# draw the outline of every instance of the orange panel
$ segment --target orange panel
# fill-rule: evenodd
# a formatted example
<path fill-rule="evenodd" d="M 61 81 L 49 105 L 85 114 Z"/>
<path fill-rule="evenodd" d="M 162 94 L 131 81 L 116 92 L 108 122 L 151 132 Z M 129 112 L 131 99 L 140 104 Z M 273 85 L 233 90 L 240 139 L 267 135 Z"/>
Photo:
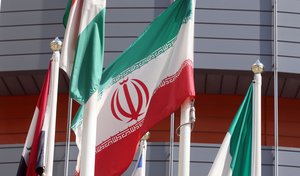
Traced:
<path fill-rule="evenodd" d="M 197 120 L 192 133 L 192 142 L 199 143 L 221 143 L 237 110 L 241 103 L 244 97 L 242 96 L 216 95 L 198 94 L 197 99 L 195 103 Z M 0 144 L 24 143 L 35 108 L 38 96 L 16 96 L 12 97 L 0 97 Z M 300 147 L 300 133 L 299 128 L 300 124 L 300 120 L 299 116 L 300 112 L 300 100 L 292 99 L 279 99 L 279 143 L 281 146 L 294 147 Z M 274 112 L 273 97 L 262 97 L 262 145 L 273 145 L 274 141 Z M 56 134 L 56 142 L 65 142 L 65 137 L 67 116 L 68 98 L 68 94 L 60 94 L 58 98 Z M 159 123 L 150 130 L 151 134 L 149 141 L 162 142 L 169 142 L 170 118 L 168 117 Z M 175 128 L 179 126 L 180 118 L 180 112 L 176 110 L 175 117 Z M 78 108 L 78 104 L 73 102 L 73 117 Z M 75 137 L 73 132 L 72 135 L 72 139 L 74 142 Z M 178 137 L 176 136 L 174 141 L 178 141 Z"/>
<path fill-rule="evenodd" d="M 26 139 L 27 134 L 36 106 L 38 96 L 12 96 L 10 97 L 0 97 L 0 144 L 7 144 L 24 143 Z M 68 94 L 59 94 L 58 99 L 57 111 L 56 130 L 56 142 L 64 142 L 66 137 L 66 125 L 68 101 Z M 78 108 L 78 104 L 73 102 L 73 116 Z M 72 140 L 74 141 L 75 137 L 72 134 Z"/>

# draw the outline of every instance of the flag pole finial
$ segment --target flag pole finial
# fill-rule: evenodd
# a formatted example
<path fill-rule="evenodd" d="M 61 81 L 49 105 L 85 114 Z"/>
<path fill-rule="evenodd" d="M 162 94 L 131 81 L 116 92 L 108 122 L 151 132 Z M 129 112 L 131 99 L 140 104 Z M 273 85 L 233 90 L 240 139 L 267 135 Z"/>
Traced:
<path fill-rule="evenodd" d="M 50 47 L 53 52 L 58 51 L 60 51 L 62 47 L 62 41 L 57 37 L 50 43 Z"/>
<path fill-rule="evenodd" d="M 251 67 L 251 71 L 252 70 L 254 74 L 261 74 L 264 70 L 264 65 L 260 62 L 259 58 Z"/>
<path fill-rule="evenodd" d="M 150 132 L 147 132 L 142 138 L 142 140 L 148 140 L 150 137 Z"/>

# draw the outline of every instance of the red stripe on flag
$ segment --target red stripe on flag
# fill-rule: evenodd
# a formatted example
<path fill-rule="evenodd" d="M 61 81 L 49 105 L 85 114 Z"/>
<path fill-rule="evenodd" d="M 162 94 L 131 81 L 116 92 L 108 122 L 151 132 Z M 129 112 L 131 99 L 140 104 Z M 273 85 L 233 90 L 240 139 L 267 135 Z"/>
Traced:
<path fill-rule="evenodd" d="M 42 90 L 38 100 L 37 107 L 39 110 L 38 118 L 37 119 L 36 126 L 34 134 L 33 143 L 31 147 L 31 151 L 28 163 L 27 176 L 36 176 L 35 167 L 37 159 L 38 154 L 38 150 L 40 141 L 40 137 L 42 128 L 44 121 L 45 114 L 48 97 L 50 81 L 51 69 L 51 62 L 50 62 L 47 74 L 45 79 L 44 82 Z"/>
<path fill-rule="evenodd" d="M 95 175 L 100 176 L 104 175 L 107 176 L 118 176 L 122 174 L 129 166 L 132 160 L 137 149 L 140 138 L 151 128 L 160 121 L 169 116 L 173 112 L 180 107 L 187 97 L 195 97 L 194 83 L 193 70 L 192 65 L 188 65 L 184 66 L 175 81 L 171 83 L 159 88 L 152 97 L 144 121 L 143 126 L 123 139 L 117 142 L 102 150 L 96 154 Z"/>
<path fill-rule="evenodd" d="M 187 66 L 183 68 L 181 74 L 177 77 L 175 81 L 169 84 L 158 89 L 152 97 L 142 129 L 143 129 L 142 134 L 143 136 L 151 128 L 157 123 L 162 120 L 166 117 L 169 117 L 171 113 L 176 111 L 186 99 L 186 98 L 190 97 L 194 98 L 195 96 L 194 81 L 193 68 L 191 65 L 187 65 Z"/>
<path fill-rule="evenodd" d="M 72 0 L 71 6 L 70 9 L 71 9 L 76 1 L 77 0 Z"/>
<path fill-rule="evenodd" d="M 72 0 L 72 4 L 71 9 L 72 7 L 76 1 L 77 0 Z"/>

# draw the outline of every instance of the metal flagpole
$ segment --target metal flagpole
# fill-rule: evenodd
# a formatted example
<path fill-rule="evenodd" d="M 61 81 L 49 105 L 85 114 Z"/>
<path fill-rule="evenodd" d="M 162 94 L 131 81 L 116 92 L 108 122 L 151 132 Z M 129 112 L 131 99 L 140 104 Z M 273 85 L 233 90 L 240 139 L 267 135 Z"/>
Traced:
<path fill-rule="evenodd" d="M 170 127 L 170 153 L 169 168 L 169 176 L 173 176 L 173 169 L 174 157 L 173 159 L 174 151 L 174 113 L 171 114 Z"/>
<path fill-rule="evenodd" d="M 176 129 L 180 129 L 179 153 L 178 173 L 178 176 L 186 176 L 190 175 L 190 145 L 192 125 L 195 121 L 195 113 L 193 105 L 193 103 L 190 98 L 187 98 L 183 104 L 181 106 L 181 119 L 180 126 Z"/>
<path fill-rule="evenodd" d="M 94 175 L 95 167 L 95 157 L 96 149 L 95 151 L 96 141 L 96 137 L 97 117 L 97 106 L 96 108 L 97 103 L 98 93 L 94 93 L 89 99 L 85 105 L 84 108 L 84 114 L 82 132 L 82 144 L 81 149 L 80 170 L 80 175 L 83 176 L 92 176 Z"/>
<path fill-rule="evenodd" d="M 57 101 L 58 87 L 59 67 L 59 63 L 60 51 L 62 44 L 62 42 L 57 38 L 51 42 L 51 48 L 53 52 L 51 70 L 51 76 L 50 81 L 51 79 L 50 86 L 50 90 L 48 91 L 53 91 L 53 97 L 50 97 L 52 101 L 51 104 L 49 127 L 47 140 L 46 145 L 47 143 L 46 160 L 46 164 L 44 174 L 48 176 L 52 175 L 53 169 L 54 147 L 55 149 L 55 131 L 56 119 Z"/>
<path fill-rule="evenodd" d="M 253 97 L 253 117 L 252 122 L 253 120 L 252 133 L 252 164 L 251 162 L 252 170 L 252 175 L 259 176 L 261 176 L 261 94 L 262 78 L 261 74 L 263 71 L 264 66 L 263 65 L 258 59 L 252 66 L 251 68 L 254 74 Z"/>
<path fill-rule="evenodd" d="M 71 127 L 70 129 L 71 125 L 72 111 L 72 99 L 69 95 L 68 106 L 68 111 L 67 128 L 66 140 L 65 155 L 65 160 L 64 175 L 66 176 L 68 175 L 69 167 L 69 159 L 70 151 L 69 153 L 70 149 L 70 137 Z"/>
<path fill-rule="evenodd" d="M 275 163 L 274 170 L 275 176 L 278 176 L 278 69 L 277 46 L 278 48 L 277 40 L 278 36 L 277 25 L 277 0 L 274 0 L 273 9 L 273 15 L 274 13 L 273 22 L 273 40 L 274 38 L 273 45 L 273 62 L 274 80 L 274 131 L 274 149 L 275 147 L 274 156 L 275 154 L 274 161 L 274 165 Z"/>
<path fill-rule="evenodd" d="M 148 131 L 142 138 L 141 142 L 141 146 L 142 154 L 141 152 L 142 156 L 142 164 L 143 162 L 142 167 L 143 165 L 142 170 L 142 176 L 145 176 L 146 174 L 146 162 L 147 146 L 147 140 L 149 139 L 150 135 L 150 134 Z"/>
<path fill-rule="evenodd" d="M 147 141 L 150 137 L 150 132 L 148 132 L 141 138 L 140 143 L 140 153 L 137 161 L 131 176 L 145 176 L 146 174 L 146 162 L 147 146 Z M 140 161 L 141 162 L 141 166 L 138 165 L 140 165 Z M 140 160 L 141 158 L 141 161 Z"/>
<path fill-rule="evenodd" d="M 169 168 L 169 176 L 173 176 L 173 172 L 174 160 L 174 113 L 171 114 L 170 125 L 170 153 Z M 171 5 L 174 2 L 176 1 L 174 0 L 170 0 Z"/>

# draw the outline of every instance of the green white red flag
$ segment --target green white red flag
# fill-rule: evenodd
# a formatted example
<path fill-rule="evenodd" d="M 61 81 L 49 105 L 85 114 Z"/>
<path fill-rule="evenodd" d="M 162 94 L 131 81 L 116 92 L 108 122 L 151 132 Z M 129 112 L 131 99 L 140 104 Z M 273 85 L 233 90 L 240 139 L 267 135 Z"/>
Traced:
<path fill-rule="evenodd" d="M 194 23 L 194 14 L 195 0 L 177 0 L 159 16 L 155 19 L 132 45 L 127 49 L 110 65 L 105 69 L 102 75 L 101 84 L 93 95 L 97 97 L 97 102 L 96 104 L 98 117 L 97 124 L 95 175 L 120 175 L 128 168 L 135 154 L 140 138 L 151 128 L 157 123 L 168 116 L 177 109 L 187 98 L 195 96 L 193 73 Z M 82 119 L 88 117 L 83 117 L 81 113 L 73 123 L 73 130 L 79 132 L 82 127 Z M 79 145 L 85 145 L 80 143 L 81 139 L 78 139 Z M 88 101 L 84 106 L 88 105 Z"/>
<path fill-rule="evenodd" d="M 105 16 L 106 0 L 69 0 L 66 9 L 64 17 L 64 23 L 66 26 L 64 41 L 60 63 L 60 67 L 67 73 L 70 78 L 70 93 L 71 97 L 83 105 L 95 91 L 99 88 L 102 72 L 104 49 L 104 30 Z"/>
<path fill-rule="evenodd" d="M 62 57 L 60 63 L 60 67 L 67 73 L 70 78 L 70 96 L 78 102 L 83 105 L 89 100 L 91 96 L 95 94 L 99 88 L 102 74 L 103 59 L 104 53 L 104 32 L 106 0 L 69 0 L 66 9 L 64 17 L 64 24 L 66 28 L 64 39 L 64 44 L 62 50 Z M 90 168 L 94 168 L 94 159 L 92 157 L 94 153 L 89 147 L 94 145 L 95 140 L 94 139 L 95 133 L 87 131 L 83 139 L 87 140 L 86 143 L 85 153 L 83 161 L 85 165 L 81 166 L 89 173 L 84 173 L 92 175 L 93 173 Z M 86 111 L 88 115 L 85 119 L 95 119 L 96 115 L 91 115 L 90 111 Z M 84 129 L 95 129 L 94 127 Z"/>

